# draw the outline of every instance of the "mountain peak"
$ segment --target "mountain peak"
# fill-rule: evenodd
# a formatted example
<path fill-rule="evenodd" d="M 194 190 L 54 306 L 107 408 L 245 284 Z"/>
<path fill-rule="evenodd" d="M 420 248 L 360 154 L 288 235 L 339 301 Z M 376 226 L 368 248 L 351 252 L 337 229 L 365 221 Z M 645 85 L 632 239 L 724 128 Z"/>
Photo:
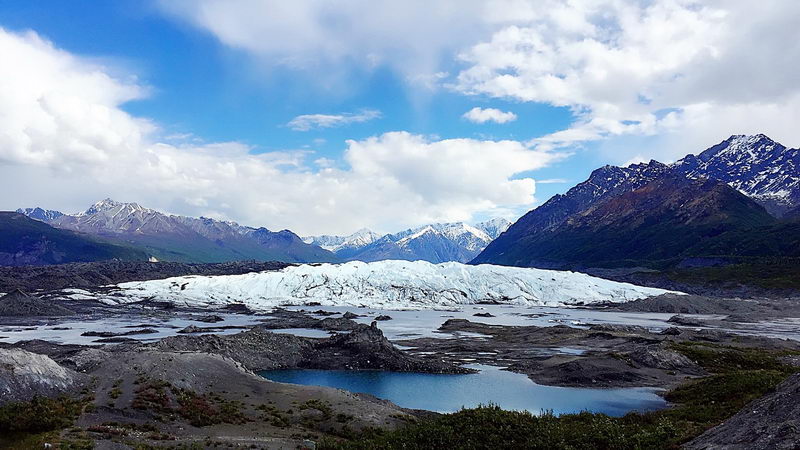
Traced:
<path fill-rule="evenodd" d="M 86 210 L 78 214 L 78 216 L 84 216 L 97 214 L 103 212 L 108 212 L 114 210 L 120 211 L 125 210 L 130 213 L 135 212 L 155 212 L 155 211 L 144 207 L 136 203 L 128 203 L 116 201 L 110 198 L 106 198 L 94 204 Z"/>
<path fill-rule="evenodd" d="M 27 216 L 33 219 L 38 220 L 44 222 L 50 222 L 59 218 L 64 215 L 62 212 L 54 210 L 46 210 L 42 208 L 38 207 L 33 208 L 17 209 L 16 212 Z"/>

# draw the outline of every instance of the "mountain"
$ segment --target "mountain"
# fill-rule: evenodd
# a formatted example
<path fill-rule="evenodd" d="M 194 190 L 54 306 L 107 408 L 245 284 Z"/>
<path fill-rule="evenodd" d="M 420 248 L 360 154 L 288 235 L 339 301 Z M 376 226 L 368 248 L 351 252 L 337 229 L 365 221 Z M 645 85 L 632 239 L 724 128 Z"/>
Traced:
<path fill-rule="evenodd" d="M 374 308 L 395 309 L 431 309 L 484 302 L 533 306 L 556 306 L 606 302 L 623 302 L 663 294 L 667 291 L 611 281 L 573 272 L 494 266 L 490 265 L 472 266 L 454 262 L 435 264 L 424 261 L 381 261 L 369 263 L 356 261 L 337 265 L 327 264 L 291 266 L 282 270 L 227 276 L 195 276 L 119 284 L 111 295 L 100 297 L 110 302 L 124 303 L 150 297 L 199 306 L 243 303 L 256 310 L 269 309 L 279 305 L 315 302 L 335 306 L 357 306 L 367 304 Z"/>
<path fill-rule="evenodd" d="M 422 260 L 435 263 L 450 261 L 466 262 L 472 259 L 490 242 L 508 227 L 509 222 L 504 219 L 494 219 L 471 226 L 462 222 L 450 223 L 437 223 L 382 236 L 365 229 L 359 231 L 349 236 L 312 236 L 304 238 L 305 242 L 317 244 L 336 253 L 338 257 L 344 260 L 374 261 L 394 259 L 399 260 Z"/>
<path fill-rule="evenodd" d="M 673 168 L 692 178 L 704 177 L 716 179 L 724 182 L 760 203 L 771 213 L 779 217 L 791 209 L 800 205 L 800 149 L 790 149 L 762 134 L 752 136 L 736 135 L 708 149 L 696 156 L 691 154 L 678 161 Z"/>
<path fill-rule="evenodd" d="M 508 265 L 560 268 L 639 266 L 655 266 L 675 264 L 687 258 L 727 256 L 740 256 L 748 250 L 741 245 L 719 246 L 721 236 L 746 233 L 758 228 L 774 226 L 779 222 L 756 202 L 722 182 L 707 179 L 693 180 L 677 175 L 667 174 L 637 189 L 597 203 L 547 231 L 529 235 L 518 240 L 512 246 L 490 256 L 493 261 Z M 486 252 L 477 261 L 487 256 Z"/>
<path fill-rule="evenodd" d="M 781 243 L 775 231 L 780 228 L 786 233 L 794 229 L 776 218 L 800 206 L 798 152 L 776 143 L 763 135 L 750 136 L 734 136 L 696 156 L 690 155 L 669 166 L 655 161 L 623 167 L 606 166 L 594 171 L 588 179 L 526 214 L 471 262 L 544 267 L 606 267 L 639 265 L 650 266 L 677 263 L 687 257 L 744 255 L 753 256 L 800 256 L 790 235 Z M 738 236 L 741 242 L 735 242 L 730 236 Z"/>
<path fill-rule="evenodd" d="M 775 216 L 780 217 L 789 210 L 800 205 L 800 149 L 789 149 L 762 134 L 752 136 L 738 135 L 729 138 L 697 155 L 689 155 L 677 162 L 673 167 L 690 178 L 702 177 L 715 179 L 726 182 L 735 189 L 756 200 Z"/>
<path fill-rule="evenodd" d="M 381 236 L 365 228 L 347 236 L 338 236 L 330 235 L 312 236 L 304 237 L 303 241 L 307 243 L 317 245 L 324 249 L 337 253 L 341 251 L 345 251 L 358 249 L 377 241 Z"/>
<path fill-rule="evenodd" d="M 41 221 L 32 219 L 23 214 L 12 212 L 0 212 L 0 265 L 41 265 L 74 262 L 82 262 L 117 259 L 128 260 L 148 260 L 148 255 L 144 252 L 134 248 L 102 242 L 95 238 L 70 231 L 55 228 Z"/>
<path fill-rule="evenodd" d="M 627 167 L 605 166 L 593 171 L 588 180 L 578 184 L 563 194 L 556 195 L 539 207 L 527 213 L 505 231 L 502 236 L 496 239 L 475 259 L 476 263 L 495 261 L 494 257 L 498 253 L 531 235 L 537 235 L 557 227 L 570 217 L 584 210 L 596 202 L 637 189 L 670 171 L 670 167 L 655 160 L 648 163 L 634 164 Z"/>
<path fill-rule="evenodd" d="M 242 260 L 271 260 L 289 262 L 331 262 L 337 259 L 333 253 L 316 246 L 305 243 L 295 234 L 287 230 L 273 232 L 265 228 L 255 228 L 242 226 L 236 223 L 201 217 L 197 218 L 164 214 L 135 203 L 123 203 L 106 199 L 96 203 L 83 212 L 73 215 L 36 215 L 40 219 L 56 228 L 74 231 L 102 238 L 109 241 L 139 248 L 160 260 L 187 262 L 220 262 Z M 22 210 L 36 212 L 37 208 Z"/>
<path fill-rule="evenodd" d="M 37 207 L 33 208 L 18 209 L 16 212 L 27 216 L 33 219 L 45 222 L 48 222 L 56 219 L 59 217 L 64 215 L 62 212 L 53 210 L 47 210 Z"/>

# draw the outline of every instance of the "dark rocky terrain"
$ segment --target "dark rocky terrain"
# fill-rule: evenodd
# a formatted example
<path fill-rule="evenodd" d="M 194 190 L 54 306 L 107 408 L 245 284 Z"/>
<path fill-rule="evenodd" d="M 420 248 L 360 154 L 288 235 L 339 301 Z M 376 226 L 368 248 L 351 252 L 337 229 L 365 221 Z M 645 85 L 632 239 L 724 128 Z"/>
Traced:
<path fill-rule="evenodd" d="M 95 287 L 131 281 L 138 281 L 167 278 L 188 275 L 231 275 L 270 270 L 279 270 L 288 266 L 288 263 L 274 262 L 244 261 L 208 264 L 195 264 L 172 262 L 120 261 L 108 261 L 66 264 L 46 266 L 0 267 L 0 292 L 10 292 L 16 288 L 28 292 L 39 290 L 49 291 L 70 288 L 82 288 Z"/>
<path fill-rule="evenodd" d="M 58 316 L 67 316 L 75 314 L 73 310 L 52 301 L 47 301 L 32 295 L 27 294 L 20 290 L 16 289 L 0 298 L 0 316 L 35 317 L 43 316 L 47 317 Z"/>
<path fill-rule="evenodd" d="M 797 449 L 800 444 L 800 374 L 794 374 L 777 387 L 775 391 L 756 401 L 749 404 L 738 413 L 721 424 L 707 431 L 683 447 L 687 449 L 698 450 L 744 449 L 763 450 L 781 449 L 786 450 Z"/>
<path fill-rule="evenodd" d="M 401 345 L 413 348 L 407 351 L 412 354 L 429 355 L 456 363 L 465 359 L 479 363 L 504 367 L 512 371 L 526 374 L 534 381 L 541 384 L 576 387 L 623 387 L 640 386 L 673 387 L 692 377 L 707 375 L 701 366 L 676 350 L 675 344 L 689 342 L 711 343 L 722 346 L 787 350 L 800 350 L 800 342 L 741 335 L 715 330 L 696 330 L 691 327 L 669 328 L 662 332 L 652 332 L 642 327 L 604 324 L 580 328 L 559 325 L 550 327 L 492 325 L 460 319 L 449 319 L 440 327 L 440 331 L 453 331 L 478 333 L 486 338 L 474 337 L 444 340 L 433 338 L 426 338 L 397 341 Z M 560 348 L 570 348 L 571 352 L 562 352 Z"/>

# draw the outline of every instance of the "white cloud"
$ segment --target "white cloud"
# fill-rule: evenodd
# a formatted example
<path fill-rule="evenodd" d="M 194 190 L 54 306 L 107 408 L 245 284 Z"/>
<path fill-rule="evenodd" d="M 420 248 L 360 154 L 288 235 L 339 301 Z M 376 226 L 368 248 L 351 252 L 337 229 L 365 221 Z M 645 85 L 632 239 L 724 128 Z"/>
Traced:
<path fill-rule="evenodd" d="M 314 69 L 316 78 L 330 76 L 349 64 L 367 70 L 385 64 L 416 81 L 426 74 L 429 81 L 435 81 L 441 61 L 450 60 L 454 52 L 477 36 L 485 35 L 489 31 L 486 22 L 497 1 L 469 0 L 408 0 L 401 2 L 391 2 L 367 0 L 345 0 L 334 2 L 307 0 L 288 1 L 278 0 L 158 0 L 163 11 L 211 33 L 225 45 L 251 53 L 265 64 Z"/>
<path fill-rule="evenodd" d="M 561 178 L 554 178 L 550 179 L 543 179 L 537 180 L 537 184 L 564 184 L 569 182 L 569 180 Z"/>
<path fill-rule="evenodd" d="M 585 141 L 608 140 L 623 136 L 655 136 L 649 155 L 665 159 L 701 149 L 734 133 L 764 132 L 791 145 L 800 139 L 796 122 L 800 90 L 795 63 L 800 59 L 800 28 L 792 25 L 800 18 L 800 2 L 767 2 L 754 9 L 752 2 L 741 0 L 696 1 L 692 0 L 655 0 L 643 2 L 623 2 L 615 0 L 528 1 L 535 14 L 497 29 L 491 38 L 464 50 L 459 56 L 469 66 L 459 73 L 453 87 L 461 92 L 569 107 L 577 119 L 571 127 L 533 141 L 542 148 L 574 145 Z M 621 149 L 619 144 L 614 147 L 620 161 L 635 156 L 641 149 Z"/>
<path fill-rule="evenodd" d="M 332 115 L 324 114 L 317 114 L 301 115 L 294 118 L 286 125 L 296 131 L 308 131 L 318 128 L 329 128 L 342 126 L 354 123 L 361 123 L 376 119 L 382 116 L 381 112 L 373 109 L 365 109 L 355 113 L 345 113 Z"/>
<path fill-rule="evenodd" d="M 438 140 L 404 132 L 393 132 L 363 140 L 348 140 L 341 165 L 306 150 L 259 153 L 241 142 L 199 143 L 194 139 L 162 139 L 163 132 L 152 122 L 134 117 L 121 109 L 122 103 L 147 94 L 137 82 L 108 75 L 114 71 L 60 50 L 32 33 L 16 34 L 0 29 L 0 59 L 15 62 L 14 70 L 0 70 L 0 207 L 7 209 L 35 205 L 75 212 L 106 196 L 180 214 L 227 218 L 273 229 L 288 228 L 303 234 L 350 232 L 364 226 L 380 230 L 392 230 L 433 221 L 469 220 L 472 216 L 528 205 L 534 201 L 535 183 L 531 178 L 515 178 L 519 173 L 540 168 L 559 158 L 559 154 L 530 149 L 518 141 L 485 141 L 470 139 Z"/>
<path fill-rule="evenodd" d="M 474 107 L 463 115 L 464 118 L 474 123 L 482 124 L 490 121 L 501 124 L 513 121 L 517 119 L 517 115 L 512 112 L 506 112 L 493 108 L 488 108 L 484 109 L 479 107 Z"/>
<path fill-rule="evenodd" d="M 443 0 L 434 2 L 419 0 L 392 3 L 358 0 L 335 2 L 260 0 L 160 0 L 163 9 L 212 34 L 228 47 L 245 51 L 264 64 L 288 66 L 316 74 L 387 66 L 400 73 L 414 86 L 447 86 L 461 93 L 568 107 L 575 117 L 572 126 L 530 142 L 544 149 L 600 141 L 614 162 L 625 161 L 644 150 L 624 148 L 628 137 L 649 137 L 647 157 L 666 159 L 703 148 L 732 134 L 760 131 L 793 146 L 800 140 L 795 120 L 800 90 L 796 66 L 800 56 L 800 1 L 767 1 L 754 6 L 751 0 Z M 466 67 L 451 77 L 454 59 Z"/>

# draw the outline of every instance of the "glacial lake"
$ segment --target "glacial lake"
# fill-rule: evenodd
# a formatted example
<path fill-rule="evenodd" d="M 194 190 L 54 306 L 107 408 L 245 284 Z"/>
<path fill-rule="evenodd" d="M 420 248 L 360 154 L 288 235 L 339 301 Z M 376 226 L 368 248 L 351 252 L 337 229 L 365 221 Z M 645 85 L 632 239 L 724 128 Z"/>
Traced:
<path fill-rule="evenodd" d="M 386 372 L 382 371 L 305 370 L 277 370 L 260 372 L 261 376 L 273 381 L 296 384 L 323 386 L 370 394 L 380 398 L 389 400 L 402 407 L 435 411 L 445 413 L 492 403 L 509 410 L 526 410 L 536 414 L 549 410 L 556 414 L 572 413 L 587 411 L 603 413 L 613 416 L 621 416 L 631 411 L 648 411 L 666 407 L 666 401 L 657 395 L 657 390 L 649 388 L 599 389 L 544 386 L 532 382 L 527 376 L 502 370 L 497 367 L 482 365 L 466 366 L 481 370 L 478 374 L 452 375 Z"/>

